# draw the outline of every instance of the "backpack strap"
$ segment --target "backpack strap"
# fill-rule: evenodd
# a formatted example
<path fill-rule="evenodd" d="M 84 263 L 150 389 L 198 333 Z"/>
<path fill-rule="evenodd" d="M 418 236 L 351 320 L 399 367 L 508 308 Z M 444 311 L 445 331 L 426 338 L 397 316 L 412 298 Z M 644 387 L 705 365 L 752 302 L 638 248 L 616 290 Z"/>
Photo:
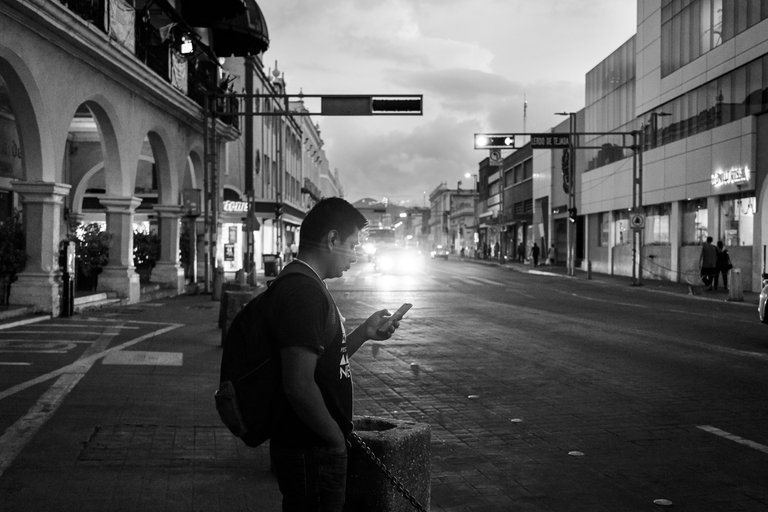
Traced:
<path fill-rule="evenodd" d="M 278 282 L 291 275 L 303 275 L 313 279 L 315 281 L 319 281 L 319 276 L 306 264 L 298 262 L 292 262 L 285 266 L 278 276 L 274 279 L 267 282 L 268 291 L 273 289 Z M 332 330 L 335 326 L 335 320 L 339 314 L 335 301 L 324 283 L 320 280 L 320 285 L 329 303 L 329 307 L 325 325 L 325 333 L 333 335 Z"/>

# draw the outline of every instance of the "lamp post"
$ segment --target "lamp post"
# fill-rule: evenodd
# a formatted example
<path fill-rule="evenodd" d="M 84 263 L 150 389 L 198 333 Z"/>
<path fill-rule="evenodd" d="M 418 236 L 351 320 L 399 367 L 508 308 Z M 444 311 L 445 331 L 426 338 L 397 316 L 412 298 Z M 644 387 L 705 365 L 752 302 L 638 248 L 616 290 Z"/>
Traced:
<path fill-rule="evenodd" d="M 554 115 L 569 116 L 569 145 L 567 149 L 569 166 L 568 173 L 568 206 L 569 218 L 566 224 L 567 228 L 566 232 L 567 236 L 567 274 L 572 277 L 575 273 L 575 253 L 574 248 L 575 238 L 574 225 L 577 217 L 570 212 L 575 212 L 575 165 L 576 161 L 575 156 L 575 150 L 577 146 L 576 133 L 576 112 L 558 112 Z"/>
<path fill-rule="evenodd" d="M 642 122 L 640 131 L 634 135 L 635 140 L 633 142 L 634 149 L 637 155 L 637 165 L 633 165 L 633 213 L 639 213 L 643 208 L 643 153 L 645 149 L 646 139 L 645 121 Z M 642 284 L 642 266 L 644 235 L 644 228 L 633 230 L 633 286 L 638 286 Z M 654 148 L 658 145 L 658 117 L 664 117 L 672 115 L 667 112 L 650 112 L 650 118 L 651 134 Z M 637 269 L 637 278 L 635 278 L 635 269 Z"/>

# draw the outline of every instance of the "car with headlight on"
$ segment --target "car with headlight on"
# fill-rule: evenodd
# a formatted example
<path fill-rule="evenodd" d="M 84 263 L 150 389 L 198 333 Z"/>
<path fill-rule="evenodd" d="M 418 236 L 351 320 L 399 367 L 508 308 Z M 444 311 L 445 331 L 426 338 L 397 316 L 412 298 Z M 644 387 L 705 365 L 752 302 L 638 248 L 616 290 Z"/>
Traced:
<path fill-rule="evenodd" d="M 369 263 L 375 259 L 377 252 L 391 248 L 397 247 L 395 230 L 391 228 L 378 228 L 373 227 L 364 229 L 363 239 L 361 248 Z"/>
<path fill-rule="evenodd" d="M 431 259 L 441 258 L 447 260 L 450 252 L 448 248 L 441 245 L 437 245 L 430 253 Z"/>
<path fill-rule="evenodd" d="M 768 273 L 762 273 L 762 279 L 761 284 L 762 286 L 759 298 L 758 312 L 760 321 L 768 324 L 768 316 L 766 313 L 767 304 L 768 300 Z"/>
<path fill-rule="evenodd" d="M 418 250 L 408 248 L 397 247 L 393 248 L 383 248 L 378 250 L 374 258 L 374 270 L 384 274 L 413 274 L 423 272 L 425 265 L 423 254 Z"/>

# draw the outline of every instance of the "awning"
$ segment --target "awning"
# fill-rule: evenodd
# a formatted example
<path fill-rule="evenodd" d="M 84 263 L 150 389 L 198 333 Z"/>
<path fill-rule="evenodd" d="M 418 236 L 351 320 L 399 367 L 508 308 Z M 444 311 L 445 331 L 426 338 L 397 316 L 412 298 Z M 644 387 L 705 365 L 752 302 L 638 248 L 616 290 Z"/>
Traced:
<path fill-rule="evenodd" d="M 269 36 L 266 22 L 262 13 L 255 0 L 245 0 L 246 9 L 243 14 L 227 19 L 214 22 L 209 24 L 212 32 L 212 46 L 217 55 L 227 57 L 232 55 L 240 57 L 250 55 L 257 55 L 265 52 L 269 47 Z"/>
<path fill-rule="evenodd" d="M 197 0 L 180 0 L 181 13 L 187 23 L 194 27 L 210 27 L 212 23 L 233 18 L 244 14 L 246 10 L 245 0 L 217 0 L 214 2 L 208 2 Z"/>

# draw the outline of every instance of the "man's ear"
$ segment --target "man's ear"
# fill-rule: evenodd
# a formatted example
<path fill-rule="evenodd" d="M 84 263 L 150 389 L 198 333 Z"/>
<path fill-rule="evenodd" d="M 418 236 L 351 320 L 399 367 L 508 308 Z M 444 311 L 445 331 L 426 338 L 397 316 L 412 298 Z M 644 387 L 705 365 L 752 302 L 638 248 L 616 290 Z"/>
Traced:
<path fill-rule="evenodd" d="M 334 247 L 340 244 L 340 238 L 338 230 L 329 230 L 327 237 L 327 248 L 332 251 Z"/>

